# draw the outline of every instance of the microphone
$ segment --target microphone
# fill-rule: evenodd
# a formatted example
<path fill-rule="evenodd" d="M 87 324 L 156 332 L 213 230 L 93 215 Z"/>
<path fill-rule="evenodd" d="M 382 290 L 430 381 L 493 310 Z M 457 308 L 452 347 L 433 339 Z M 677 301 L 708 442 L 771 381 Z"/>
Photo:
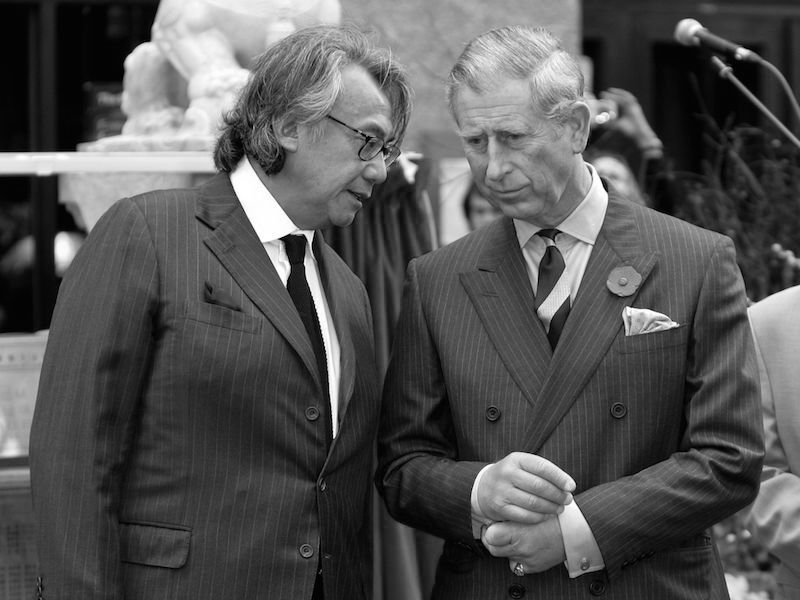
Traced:
<path fill-rule="evenodd" d="M 674 39 L 682 45 L 691 46 L 703 45 L 716 52 L 727 54 L 740 61 L 760 62 L 762 57 L 748 49 L 713 34 L 695 19 L 687 18 L 680 21 L 677 25 L 674 34 Z"/>

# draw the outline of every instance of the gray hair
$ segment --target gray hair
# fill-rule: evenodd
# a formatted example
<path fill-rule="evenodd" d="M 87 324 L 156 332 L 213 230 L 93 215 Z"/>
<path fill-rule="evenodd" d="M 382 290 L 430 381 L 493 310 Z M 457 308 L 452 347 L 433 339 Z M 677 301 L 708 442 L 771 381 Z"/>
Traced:
<path fill-rule="evenodd" d="M 532 103 L 544 116 L 562 124 L 574 102 L 583 99 L 584 79 L 578 60 L 563 49 L 559 40 L 545 29 L 526 26 L 504 26 L 481 34 L 468 43 L 453 67 L 446 82 L 446 98 L 451 115 L 457 120 L 455 108 L 456 97 L 461 87 L 465 86 L 478 93 L 486 92 L 504 79 L 528 80 L 530 85 Z"/>
<path fill-rule="evenodd" d="M 405 69 L 394 60 L 389 50 L 375 46 L 367 35 L 351 26 L 320 25 L 301 29 L 271 46 L 256 59 L 249 81 L 243 89 L 235 106 L 224 118 L 223 128 L 215 146 L 214 157 L 217 170 L 231 172 L 245 154 L 252 156 L 268 175 L 278 173 L 284 165 L 285 151 L 277 140 L 276 127 L 280 122 L 311 126 L 313 131 L 332 108 L 342 88 L 342 69 L 352 64 L 360 65 L 371 75 L 389 100 L 394 133 L 399 143 L 405 132 L 410 117 L 412 92 Z"/>

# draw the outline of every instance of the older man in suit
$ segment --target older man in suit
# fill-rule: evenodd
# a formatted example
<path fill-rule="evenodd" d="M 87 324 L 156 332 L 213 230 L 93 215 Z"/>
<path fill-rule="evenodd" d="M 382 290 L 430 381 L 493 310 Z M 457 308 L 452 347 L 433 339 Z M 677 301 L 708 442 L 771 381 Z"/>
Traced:
<path fill-rule="evenodd" d="M 322 26 L 300 30 L 270 48 L 259 60 L 217 143 L 215 159 L 221 172 L 197 189 L 158 191 L 119 201 L 99 220 L 63 282 L 51 327 L 31 436 L 31 470 L 41 563 L 40 596 L 51 599 L 192 599 L 288 598 L 371 599 L 370 477 L 380 403 L 369 302 L 363 285 L 323 241 L 319 228 L 348 225 L 397 156 L 409 113 L 410 89 L 403 69 L 355 29 Z"/>
<path fill-rule="evenodd" d="M 800 600 L 800 371 L 797 366 L 800 353 L 800 285 L 776 293 L 758 302 L 748 309 L 754 337 L 761 376 L 763 420 L 766 450 L 759 493 L 748 514 L 747 524 L 751 532 L 779 562 L 776 572 L 777 598 L 781 600 Z"/>
<path fill-rule="evenodd" d="M 447 80 L 450 106 L 477 186 L 504 214 L 497 221 L 410 264 L 393 353 L 386 380 L 379 443 L 378 488 L 397 519 L 446 539 L 432 596 L 437 600 L 515 598 L 579 599 L 597 595 L 626 600 L 728 598 L 722 567 L 708 528 L 755 498 L 763 453 L 755 357 L 747 320 L 745 292 L 730 240 L 620 198 L 581 157 L 589 131 L 590 110 L 582 98 L 583 80 L 578 63 L 547 31 L 526 27 L 504 27 L 485 33 L 468 44 Z"/>

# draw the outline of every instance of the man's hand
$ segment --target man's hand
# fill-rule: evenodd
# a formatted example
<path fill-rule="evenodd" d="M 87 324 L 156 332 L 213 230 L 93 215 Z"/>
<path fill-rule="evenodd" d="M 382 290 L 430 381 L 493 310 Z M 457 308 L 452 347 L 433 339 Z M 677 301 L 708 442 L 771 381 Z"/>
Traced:
<path fill-rule="evenodd" d="M 485 528 L 482 534 L 482 542 L 492 555 L 498 557 L 505 557 L 509 559 L 509 567 L 513 571 L 517 563 L 521 563 L 525 574 L 543 572 L 564 562 L 566 557 L 560 525 L 557 517 L 551 516 L 537 525 L 523 525 L 518 523 L 504 522 L 495 523 Z"/>
<path fill-rule="evenodd" d="M 649 123 L 642 108 L 637 99 L 632 93 L 624 89 L 611 87 L 600 93 L 600 99 L 615 103 L 618 108 L 618 118 L 613 122 L 612 126 L 630 136 L 634 139 L 642 150 L 663 150 L 663 145 Z"/>
<path fill-rule="evenodd" d="M 521 524 L 536 524 L 563 511 L 563 506 L 570 503 L 576 484 L 570 476 L 548 460 L 534 454 L 514 452 L 492 465 L 483 473 L 478 485 L 477 494 L 478 505 L 484 516 L 493 521 L 511 521 Z"/>

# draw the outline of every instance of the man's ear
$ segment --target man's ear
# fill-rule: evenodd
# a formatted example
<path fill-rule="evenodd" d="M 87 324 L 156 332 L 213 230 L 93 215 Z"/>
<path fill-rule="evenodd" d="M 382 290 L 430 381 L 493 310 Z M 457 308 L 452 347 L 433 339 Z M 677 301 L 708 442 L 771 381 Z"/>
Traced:
<path fill-rule="evenodd" d="M 587 145 L 590 133 L 591 115 L 591 111 L 587 103 L 583 101 L 576 101 L 570 109 L 570 113 L 567 122 L 570 132 L 573 150 L 576 154 L 584 151 Z"/>
<path fill-rule="evenodd" d="M 278 142 L 287 152 L 293 152 L 297 150 L 298 145 L 299 133 L 297 124 L 284 118 L 273 120 L 273 128 Z"/>

